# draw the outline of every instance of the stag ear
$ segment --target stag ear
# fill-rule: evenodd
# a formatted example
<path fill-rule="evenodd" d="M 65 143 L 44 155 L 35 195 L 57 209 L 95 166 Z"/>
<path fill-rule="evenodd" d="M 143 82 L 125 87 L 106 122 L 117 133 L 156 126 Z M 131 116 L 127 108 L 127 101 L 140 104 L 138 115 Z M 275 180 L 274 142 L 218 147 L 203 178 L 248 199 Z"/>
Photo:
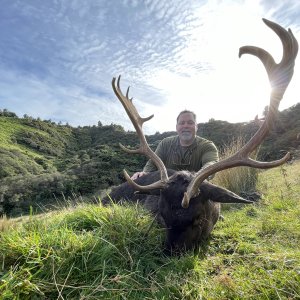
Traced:
<path fill-rule="evenodd" d="M 226 189 L 205 181 L 200 186 L 200 193 L 202 193 L 210 199 L 211 201 L 223 203 L 242 203 L 249 204 L 253 203 L 253 201 L 247 200 L 232 192 Z"/>

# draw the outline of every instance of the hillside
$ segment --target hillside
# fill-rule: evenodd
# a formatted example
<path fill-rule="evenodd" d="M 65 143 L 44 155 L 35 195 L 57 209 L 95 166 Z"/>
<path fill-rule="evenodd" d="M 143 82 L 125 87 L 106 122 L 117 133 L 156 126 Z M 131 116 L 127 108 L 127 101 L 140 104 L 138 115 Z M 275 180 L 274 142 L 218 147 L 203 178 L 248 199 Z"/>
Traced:
<path fill-rule="evenodd" d="M 178 299 L 192 300 L 197 299 L 219 300 L 230 299 L 266 300 L 271 299 L 300 299 L 300 250 L 299 246 L 300 240 L 300 160 L 292 164 L 259 173 L 259 190 L 263 196 L 259 202 L 249 206 L 232 206 L 223 211 L 224 221 L 218 222 L 209 241 L 203 244 L 201 248 L 194 251 L 190 251 L 179 257 L 172 257 L 164 255 L 162 245 L 165 233 L 144 210 L 136 206 L 122 206 L 103 207 L 98 204 L 90 205 L 80 203 L 76 207 L 70 206 L 57 212 L 14 219 L 1 219 L 0 224 L 0 266 L 0 299 L 161 299 L 169 300 Z"/>
<path fill-rule="evenodd" d="M 88 196 L 90 200 L 92 195 L 98 196 L 101 190 L 120 183 L 124 180 L 122 171 L 125 167 L 130 173 L 141 169 L 146 162 L 146 158 L 138 155 L 129 155 L 121 150 L 118 143 L 135 148 L 138 142 L 135 132 L 125 131 L 119 124 L 103 125 L 99 121 L 97 126 L 87 126 L 74 128 L 68 125 L 57 124 L 48 120 L 35 119 L 29 116 L 19 118 L 13 113 L 6 110 L 0 111 L 0 215 L 3 214 L 15 216 L 28 213 L 31 207 L 35 210 L 45 209 L 59 201 L 73 200 L 74 196 Z M 300 140 L 299 136 L 300 130 L 300 103 L 280 113 L 278 120 L 272 132 L 260 149 L 260 158 L 268 160 L 281 157 L 284 152 L 291 151 L 295 156 L 299 155 Z M 258 122 L 233 124 L 223 121 L 211 120 L 207 123 L 199 125 L 198 134 L 214 141 L 220 150 L 233 139 L 242 135 L 246 141 L 259 127 Z M 147 136 L 148 142 L 154 149 L 160 140 L 176 132 L 165 132 Z"/>
<path fill-rule="evenodd" d="M 95 127 L 72 128 L 66 125 L 59 125 L 49 121 L 36 120 L 29 117 L 23 118 L 0 116 L 0 126 L 1 130 L 0 139 L 0 212 L 10 215 L 18 215 L 22 213 L 28 213 L 31 205 L 35 210 L 40 206 L 44 207 L 56 203 L 58 198 L 69 199 L 75 195 L 90 195 L 102 189 L 121 182 L 122 178 L 122 169 L 126 167 L 130 172 L 140 168 L 146 162 L 145 158 L 136 156 L 132 157 L 123 152 L 118 145 L 119 141 L 126 145 L 132 145 L 132 139 L 136 145 L 136 138 L 134 133 L 125 133 L 121 126 L 114 125 Z"/>
<path fill-rule="evenodd" d="M 276 121 L 270 133 L 260 147 L 259 156 L 261 160 L 272 160 L 281 158 L 285 152 L 289 151 L 297 157 L 295 158 L 300 158 L 298 151 L 300 148 L 300 102 L 298 104 L 280 112 Z M 262 120 L 257 119 L 249 123 L 238 123 L 234 124 L 223 121 L 210 120 L 209 123 L 199 124 L 199 134 L 212 140 L 215 142 L 219 149 L 222 149 L 222 146 L 238 136 L 242 136 L 247 141 L 259 127 Z"/>

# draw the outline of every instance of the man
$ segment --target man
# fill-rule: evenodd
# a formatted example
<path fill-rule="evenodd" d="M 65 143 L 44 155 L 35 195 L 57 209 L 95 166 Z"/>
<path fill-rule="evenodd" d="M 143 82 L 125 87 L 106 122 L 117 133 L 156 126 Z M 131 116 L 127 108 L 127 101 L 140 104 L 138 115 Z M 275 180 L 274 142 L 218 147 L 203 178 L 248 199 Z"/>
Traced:
<path fill-rule="evenodd" d="M 218 151 L 214 143 L 196 135 L 197 129 L 196 115 L 191 111 L 185 110 L 180 112 L 177 118 L 176 131 L 178 135 L 166 138 L 161 141 L 157 147 L 155 153 L 160 157 L 167 168 L 175 170 L 179 170 L 198 171 L 203 168 L 218 161 Z M 157 169 L 154 163 L 150 159 L 144 167 L 142 172 L 137 172 L 131 177 L 133 180 Z"/>

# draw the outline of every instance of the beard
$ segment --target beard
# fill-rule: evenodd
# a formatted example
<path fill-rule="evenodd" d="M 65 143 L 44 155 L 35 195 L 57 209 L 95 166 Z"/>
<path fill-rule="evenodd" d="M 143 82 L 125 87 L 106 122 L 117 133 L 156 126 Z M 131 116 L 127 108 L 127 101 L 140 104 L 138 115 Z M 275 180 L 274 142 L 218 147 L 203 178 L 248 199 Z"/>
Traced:
<path fill-rule="evenodd" d="M 185 141 L 190 141 L 194 139 L 194 134 L 193 136 L 192 132 L 185 131 L 181 133 L 180 132 L 180 136 L 179 134 L 181 140 L 187 142 Z"/>

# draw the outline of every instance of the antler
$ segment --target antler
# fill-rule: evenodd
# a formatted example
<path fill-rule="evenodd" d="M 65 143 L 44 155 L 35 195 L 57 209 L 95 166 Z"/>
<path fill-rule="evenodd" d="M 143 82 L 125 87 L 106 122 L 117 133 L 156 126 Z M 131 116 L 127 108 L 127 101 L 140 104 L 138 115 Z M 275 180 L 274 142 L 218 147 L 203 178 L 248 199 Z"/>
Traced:
<path fill-rule="evenodd" d="M 164 187 L 168 179 L 167 171 L 162 161 L 152 150 L 149 146 L 143 133 L 142 127 L 143 123 L 151 119 L 154 116 L 152 115 L 146 118 L 141 118 L 132 102 L 132 98 L 130 99 L 128 98 L 129 90 L 129 86 L 125 97 L 120 88 L 120 80 L 121 76 L 119 76 L 117 80 L 117 85 L 115 82 L 117 78 L 112 78 L 112 87 L 115 94 L 118 98 L 122 104 L 133 125 L 134 126 L 140 140 L 140 148 L 132 150 L 125 147 L 121 144 L 119 144 L 122 149 L 127 152 L 136 154 L 137 153 L 146 155 L 150 159 L 154 162 L 160 172 L 161 180 L 146 186 L 141 186 L 137 184 L 133 181 L 125 170 L 123 170 L 126 179 L 136 190 L 141 191 L 147 191 L 153 189 L 160 188 Z"/>
<path fill-rule="evenodd" d="M 290 29 L 286 30 L 279 25 L 263 18 L 264 23 L 274 31 L 280 37 L 283 47 L 283 56 L 280 63 L 276 64 L 272 56 L 265 50 L 261 48 L 252 46 L 245 46 L 240 48 L 239 53 L 239 57 L 246 53 L 256 56 L 261 60 L 264 65 L 268 75 L 271 86 L 270 103 L 268 113 L 264 122 L 252 138 L 236 153 L 230 157 L 207 167 L 199 171 L 189 185 L 182 201 L 182 207 L 188 207 L 190 199 L 198 193 L 198 188 L 205 179 L 211 175 L 222 170 L 239 166 L 245 166 L 264 169 L 271 168 L 281 165 L 289 159 L 290 155 L 288 152 L 282 159 L 270 162 L 263 162 L 252 160 L 249 156 L 262 142 L 268 133 L 278 112 L 278 106 L 293 75 L 295 60 L 298 50 L 298 43 Z"/>

